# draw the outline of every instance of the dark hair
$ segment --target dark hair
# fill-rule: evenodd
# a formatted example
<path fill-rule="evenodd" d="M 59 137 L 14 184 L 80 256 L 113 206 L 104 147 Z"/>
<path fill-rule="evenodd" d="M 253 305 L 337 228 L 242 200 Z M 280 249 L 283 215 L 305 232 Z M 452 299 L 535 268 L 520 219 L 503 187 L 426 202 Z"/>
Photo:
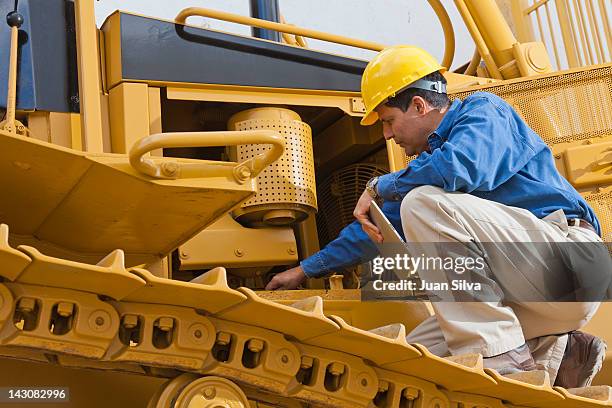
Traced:
<path fill-rule="evenodd" d="M 406 112 L 412 102 L 412 99 L 416 96 L 420 96 L 436 109 L 444 109 L 450 105 L 450 100 L 446 93 L 438 93 L 434 91 L 431 91 L 414 88 L 406 88 L 395 96 L 396 97 L 389 98 L 385 105 L 391 107 L 395 107 L 400 109 L 404 112 Z M 431 81 L 440 81 L 446 85 L 447 82 L 443 75 L 438 71 L 436 71 L 422 78 Z"/>

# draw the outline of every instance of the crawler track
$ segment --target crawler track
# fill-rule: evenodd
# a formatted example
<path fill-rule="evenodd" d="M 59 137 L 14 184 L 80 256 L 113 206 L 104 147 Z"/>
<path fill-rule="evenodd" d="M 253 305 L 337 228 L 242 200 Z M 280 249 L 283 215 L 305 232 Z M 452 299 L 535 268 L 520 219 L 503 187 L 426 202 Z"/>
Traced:
<path fill-rule="evenodd" d="M 466 407 L 584 407 L 611 406 L 609 387 L 591 387 L 573 390 L 551 387 L 546 372 L 540 371 L 505 378 L 483 367 L 481 355 L 465 355 L 444 359 L 433 355 L 420 345 L 405 343 L 405 327 L 399 324 L 366 331 L 350 326 L 338 317 L 324 315 L 322 298 L 313 296 L 287 307 L 261 298 L 245 287 L 235 290 L 228 287 L 223 267 L 212 270 L 197 284 L 157 278 L 144 269 L 123 267 L 123 252 L 115 251 L 97 265 L 89 265 L 48 257 L 29 247 L 12 248 L 8 243 L 8 226 L 1 225 L 0 234 L 0 356 L 53 363 L 66 366 L 139 373 L 174 378 L 182 372 L 223 377 L 240 385 L 252 399 L 258 394 L 277 396 L 280 405 L 302 402 L 319 407 Z"/>

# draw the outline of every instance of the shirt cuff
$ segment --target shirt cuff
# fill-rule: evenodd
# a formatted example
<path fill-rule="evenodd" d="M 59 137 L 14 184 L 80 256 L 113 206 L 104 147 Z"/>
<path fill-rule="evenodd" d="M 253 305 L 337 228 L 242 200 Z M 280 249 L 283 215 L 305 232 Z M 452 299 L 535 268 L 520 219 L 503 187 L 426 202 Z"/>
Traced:
<path fill-rule="evenodd" d="M 319 252 L 318 252 L 303 260 L 300 264 L 305 275 L 309 278 L 319 278 L 324 276 L 329 272 Z"/>
<path fill-rule="evenodd" d="M 397 190 L 396 181 L 399 173 L 389 173 L 379 177 L 376 187 L 378 195 L 385 201 L 397 201 L 401 200 L 401 197 Z"/>

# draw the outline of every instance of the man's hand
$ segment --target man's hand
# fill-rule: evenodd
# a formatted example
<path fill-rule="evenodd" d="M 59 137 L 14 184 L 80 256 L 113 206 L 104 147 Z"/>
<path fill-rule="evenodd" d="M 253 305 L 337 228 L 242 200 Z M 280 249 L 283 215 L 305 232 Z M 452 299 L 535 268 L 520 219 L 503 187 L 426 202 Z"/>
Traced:
<path fill-rule="evenodd" d="M 353 214 L 357 220 L 357 221 L 361 223 L 363 229 L 370 238 L 375 242 L 382 243 L 383 241 L 383 237 L 380 231 L 376 225 L 374 225 L 370 219 L 369 214 L 370 205 L 373 200 L 372 196 L 366 191 L 364 191 L 359 199 L 357 203 Z"/>
<path fill-rule="evenodd" d="M 280 289 L 285 290 L 298 288 L 297 287 L 307 278 L 300 265 L 296 267 L 288 270 L 278 274 L 274 276 L 270 282 L 266 285 L 265 290 L 275 290 Z"/>

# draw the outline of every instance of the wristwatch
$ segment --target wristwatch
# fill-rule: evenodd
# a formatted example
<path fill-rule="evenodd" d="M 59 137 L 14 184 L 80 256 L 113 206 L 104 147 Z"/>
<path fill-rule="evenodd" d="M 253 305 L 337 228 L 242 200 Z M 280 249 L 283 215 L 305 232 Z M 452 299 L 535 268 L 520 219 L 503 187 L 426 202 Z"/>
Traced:
<path fill-rule="evenodd" d="M 379 177 L 373 177 L 367 182 L 366 186 L 366 190 L 371 197 L 376 201 L 380 201 L 381 199 L 380 195 L 378 194 L 377 187 Z"/>

